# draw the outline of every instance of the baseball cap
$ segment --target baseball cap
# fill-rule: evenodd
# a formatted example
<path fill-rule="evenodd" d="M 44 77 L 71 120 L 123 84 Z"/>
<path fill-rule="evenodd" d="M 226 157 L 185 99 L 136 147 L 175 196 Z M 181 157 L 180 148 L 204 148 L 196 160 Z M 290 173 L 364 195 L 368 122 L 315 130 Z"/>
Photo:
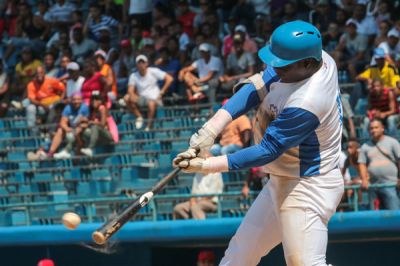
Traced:
<path fill-rule="evenodd" d="M 94 55 L 97 56 L 101 56 L 105 59 L 107 56 L 106 52 L 103 50 L 100 49 L 96 51 Z"/>
<path fill-rule="evenodd" d="M 243 25 L 237 25 L 234 30 L 234 31 L 238 31 L 246 33 L 247 31 L 246 27 Z"/>
<path fill-rule="evenodd" d="M 120 44 L 121 47 L 124 48 L 131 46 L 131 41 L 129 39 L 125 39 L 121 41 Z"/>
<path fill-rule="evenodd" d="M 239 34 L 235 34 L 233 37 L 233 41 L 236 42 L 243 42 L 243 39 L 241 35 Z"/>
<path fill-rule="evenodd" d="M 374 55 L 375 59 L 384 58 L 385 56 L 385 51 L 381 48 L 375 48 L 374 51 Z"/>
<path fill-rule="evenodd" d="M 39 261 L 37 265 L 38 266 L 53 266 L 55 265 L 53 261 L 54 260 L 48 259 L 43 259 Z"/>
<path fill-rule="evenodd" d="M 210 51 L 210 47 L 209 44 L 205 43 L 202 43 L 199 47 L 199 51 L 209 52 Z"/>
<path fill-rule="evenodd" d="M 348 26 L 351 24 L 352 24 L 357 28 L 359 24 L 357 21 L 351 18 L 347 20 L 345 25 Z"/>
<path fill-rule="evenodd" d="M 209 261 L 215 261 L 216 258 L 214 252 L 206 250 L 202 250 L 204 251 L 200 251 L 198 255 L 198 261 L 208 260 Z"/>
<path fill-rule="evenodd" d="M 400 38 L 400 34 L 399 33 L 396 29 L 392 29 L 388 32 L 387 37 L 394 37 L 399 39 Z"/>
<path fill-rule="evenodd" d="M 69 64 L 68 62 L 66 69 L 68 70 L 79 71 L 80 69 L 79 65 L 75 62 L 70 62 Z"/>
<path fill-rule="evenodd" d="M 135 61 L 137 62 L 135 63 L 140 63 L 138 62 L 143 61 L 147 63 L 148 62 L 148 58 L 144 55 L 141 55 L 137 56 Z"/>

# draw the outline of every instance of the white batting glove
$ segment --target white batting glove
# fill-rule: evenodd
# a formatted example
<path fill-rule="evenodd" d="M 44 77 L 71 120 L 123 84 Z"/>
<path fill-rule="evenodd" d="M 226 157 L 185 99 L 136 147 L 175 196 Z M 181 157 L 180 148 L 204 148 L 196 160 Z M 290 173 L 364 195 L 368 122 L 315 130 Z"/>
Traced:
<path fill-rule="evenodd" d="M 209 167 L 208 160 L 207 160 L 203 158 L 197 157 L 190 160 L 183 160 L 179 162 L 178 167 L 180 167 L 184 173 L 202 173 L 206 174 L 209 173 Z"/>

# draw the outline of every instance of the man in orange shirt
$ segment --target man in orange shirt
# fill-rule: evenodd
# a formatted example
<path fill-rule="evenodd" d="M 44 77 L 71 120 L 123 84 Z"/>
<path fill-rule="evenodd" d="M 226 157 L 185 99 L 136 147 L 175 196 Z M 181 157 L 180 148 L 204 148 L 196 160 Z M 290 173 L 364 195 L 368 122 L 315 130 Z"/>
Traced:
<path fill-rule="evenodd" d="M 44 115 L 52 112 L 56 103 L 63 99 L 65 94 L 65 88 L 64 84 L 56 79 L 45 76 L 45 70 L 43 66 L 40 66 L 36 68 L 35 78 L 27 84 L 27 92 L 29 103 L 26 108 L 26 114 L 27 118 L 28 126 L 33 127 L 36 123 L 36 117 L 37 113 Z M 54 115 L 49 114 L 49 118 Z"/>
<path fill-rule="evenodd" d="M 242 115 L 236 119 L 231 122 L 221 133 L 219 142 L 217 142 L 211 147 L 210 151 L 214 156 L 225 155 L 235 152 L 243 148 L 248 146 L 250 142 L 252 129 L 251 123 L 249 119 L 246 115 Z M 226 104 L 227 100 L 224 100 L 222 104 Z"/>
<path fill-rule="evenodd" d="M 95 53 L 96 60 L 100 70 L 100 73 L 105 77 L 107 89 L 108 89 L 108 93 L 107 95 L 109 99 L 113 102 L 117 99 L 117 81 L 113 70 L 110 65 L 109 66 L 106 62 L 106 57 L 107 57 L 106 53 L 102 50 L 97 50 Z"/>

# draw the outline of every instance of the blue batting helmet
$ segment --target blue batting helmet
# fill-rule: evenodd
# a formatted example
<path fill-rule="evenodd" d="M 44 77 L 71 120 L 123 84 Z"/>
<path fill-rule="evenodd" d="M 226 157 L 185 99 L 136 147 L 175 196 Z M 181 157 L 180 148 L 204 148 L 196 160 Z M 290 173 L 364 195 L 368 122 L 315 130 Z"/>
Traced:
<path fill-rule="evenodd" d="M 311 24 L 303 21 L 294 21 L 283 24 L 275 29 L 272 34 L 270 43 L 258 51 L 258 56 L 263 62 L 273 67 L 283 67 L 303 59 L 309 58 L 313 58 L 320 62 L 322 55 L 322 42 L 321 35 L 318 29 Z"/>

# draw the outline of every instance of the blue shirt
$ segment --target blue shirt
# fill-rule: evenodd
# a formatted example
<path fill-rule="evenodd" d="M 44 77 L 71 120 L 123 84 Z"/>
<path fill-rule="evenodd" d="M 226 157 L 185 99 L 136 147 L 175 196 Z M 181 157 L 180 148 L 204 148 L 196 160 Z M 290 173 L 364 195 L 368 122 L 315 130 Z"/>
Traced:
<path fill-rule="evenodd" d="M 67 117 L 70 125 L 72 126 L 70 127 L 76 127 L 78 124 L 81 117 L 88 117 L 89 115 L 89 110 L 88 106 L 84 103 L 83 102 L 79 108 L 80 109 L 74 109 L 72 106 L 72 104 L 67 105 L 64 109 L 62 115 L 63 117 Z"/>

